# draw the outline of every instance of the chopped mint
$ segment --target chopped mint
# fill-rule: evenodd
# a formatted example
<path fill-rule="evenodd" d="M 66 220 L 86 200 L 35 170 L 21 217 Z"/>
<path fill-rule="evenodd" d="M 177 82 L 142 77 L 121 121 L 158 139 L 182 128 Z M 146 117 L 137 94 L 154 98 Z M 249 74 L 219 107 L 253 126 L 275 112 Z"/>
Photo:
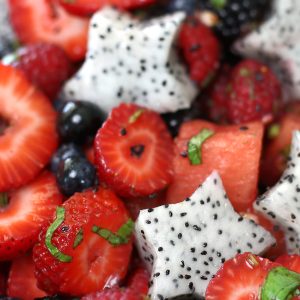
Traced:
<path fill-rule="evenodd" d="M 83 230 L 81 227 L 80 229 L 76 235 L 73 245 L 73 249 L 74 248 L 78 247 L 82 242 L 83 240 Z"/>
<path fill-rule="evenodd" d="M 224 8 L 226 5 L 227 4 L 227 0 L 210 0 L 211 5 L 216 9 L 218 10 Z"/>
<path fill-rule="evenodd" d="M 269 127 L 268 132 L 268 138 L 270 139 L 274 139 L 279 136 L 280 130 L 280 125 L 278 124 L 273 124 Z"/>
<path fill-rule="evenodd" d="M 136 111 L 130 116 L 129 121 L 130 124 L 136 122 L 139 117 L 141 116 L 144 111 L 144 109 L 139 109 Z"/>

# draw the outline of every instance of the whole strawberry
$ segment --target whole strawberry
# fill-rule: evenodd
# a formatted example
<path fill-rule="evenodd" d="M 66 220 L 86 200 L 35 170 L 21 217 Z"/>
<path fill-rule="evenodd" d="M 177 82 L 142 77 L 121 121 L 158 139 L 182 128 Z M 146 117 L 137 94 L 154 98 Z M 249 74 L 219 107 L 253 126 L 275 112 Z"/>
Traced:
<path fill-rule="evenodd" d="M 278 114 L 281 103 L 281 87 L 279 81 L 270 69 L 266 65 L 254 60 L 247 59 L 238 64 L 232 71 L 231 81 L 229 89 L 228 116 L 229 121 L 237 124 L 256 120 L 260 120 L 264 122 L 269 122 Z"/>
<path fill-rule="evenodd" d="M 12 61 L 12 65 L 23 71 L 29 81 L 33 83 L 41 90 L 52 100 L 54 100 L 65 80 L 71 75 L 72 67 L 69 59 L 64 51 L 56 45 L 44 43 L 37 43 L 19 49 L 13 56 L 14 60 Z"/>
<path fill-rule="evenodd" d="M 192 79 L 202 86 L 207 84 L 213 76 L 215 72 L 219 66 L 220 52 L 220 48 L 218 40 L 210 29 L 199 21 L 196 17 L 190 17 L 183 25 L 179 37 L 179 44 L 183 51 L 183 55 L 189 66 L 190 71 L 190 75 Z"/>

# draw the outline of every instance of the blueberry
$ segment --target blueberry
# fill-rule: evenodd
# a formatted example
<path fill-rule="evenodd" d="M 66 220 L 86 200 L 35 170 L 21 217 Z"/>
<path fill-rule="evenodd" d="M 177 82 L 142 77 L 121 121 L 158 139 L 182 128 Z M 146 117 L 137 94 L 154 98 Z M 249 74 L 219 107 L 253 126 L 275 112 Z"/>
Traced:
<path fill-rule="evenodd" d="M 56 173 L 56 177 L 59 188 L 64 195 L 70 196 L 77 192 L 80 192 L 88 188 L 95 186 L 97 182 L 96 170 L 94 166 L 84 157 L 74 156 L 75 157 L 70 157 L 60 162 L 58 169 Z"/>
<path fill-rule="evenodd" d="M 95 105 L 91 103 L 87 102 L 75 101 L 68 101 L 61 107 L 58 119 L 58 131 L 61 138 L 65 142 L 83 143 L 86 142 L 88 138 L 93 136 L 97 131 L 100 127 L 104 121 L 106 117 L 104 113 Z"/>
<path fill-rule="evenodd" d="M 195 10 L 199 8 L 199 0 L 170 0 L 166 5 L 165 9 L 167 13 L 170 13 L 178 11 L 183 11 L 189 14 L 192 14 Z"/>
<path fill-rule="evenodd" d="M 83 157 L 84 155 L 80 148 L 76 145 L 72 143 L 68 144 L 64 144 L 60 146 L 60 147 L 52 157 L 51 162 L 51 171 L 54 173 L 56 173 L 58 169 L 60 163 L 68 158 L 77 157 Z"/>

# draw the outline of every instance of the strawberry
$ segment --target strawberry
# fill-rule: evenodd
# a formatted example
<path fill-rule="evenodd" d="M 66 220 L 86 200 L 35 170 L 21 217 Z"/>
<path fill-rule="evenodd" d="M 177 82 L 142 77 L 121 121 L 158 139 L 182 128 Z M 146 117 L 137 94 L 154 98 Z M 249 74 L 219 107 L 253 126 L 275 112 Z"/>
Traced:
<path fill-rule="evenodd" d="M 260 289 L 264 282 L 270 270 L 279 265 L 268 260 L 249 253 L 245 253 L 236 256 L 236 257 L 225 262 L 215 276 L 210 282 L 207 288 L 205 299 L 208 300 L 242 300 L 259 299 Z"/>
<path fill-rule="evenodd" d="M 0 295 L 2 295 L 6 294 L 6 275 L 3 269 L 2 264 L 0 267 L 1 272 L 0 270 Z"/>
<path fill-rule="evenodd" d="M 89 20 L 71 15 L 60 6 L 58 0 L 21 0 L 9 0 L 10 12 L 10 17 L 12 25 L 20 41 L 25 44 L 29 44 L 39 42 L 46 42 L 55 44 L 63 48 L 70 58 L 75 61 L 83 59 L 86 52 L 88 29 Z"/>
<path fill-rule="evenodd" d="M 9 66 L 4 66 L 0 64 L 0 103 L 1 107 L 0 130 L 0 191 L 6 191 L 10 189 L 19 187 L 25 184 L 34 178 L 49 161 L 57 146 L 58 142 L 58 138 L 56 132 L 56 113 L 48 100 L 29 83 L 21 72 Z"/>
<path fill-rule="evenodd" d="M 38 286 L 51 294 L 58 293 L 80 296 L 90 293 L 100 291 L 106 287 L 110 287 L 117 284 L 126 274 L 132 248 L 131 234 L 133 223 L 128 217 L 127 212 L 123 204 L 111 190 L 101 188 L 97 191 L 89 190 L 82 193 L 76 193 L 57 209 L 56 219 L 50 226 L 45 228 L 40 235 L 39 241 L 33 249 L 33 257 L 35 265 L 35 275 L 38 281 Z"/>
<path fill-rule="evenodd" d="M 110 186 L 119 194 L 125 197 L 147 196 L 157 192 L 165 188 L 172 180 L 172 172 L 173 142 L 164 122 L 158 114 L 153 111 L 145 109 L 133 104 L 121 104 L 113 110 L 108 118 L 98 132 L 95 139 L 95 154 L 100 180 L 104 181 Z"/>
<path fill-rule="evenodd" d="M 149 5 L 156 2 L 156 0 L 75 0 L 71 1 L 67 0 L 60 0 L 60 4 L 67 10 L 71 13 L 74 14 L 82 16 L 87 16 L 91 15 L 105 5 L 113 5 L 119 8 L 124 9 L 134 9 Z"/>
<path fill-rule="evenodd" d="M 300 273 L 300 256 L 298 255 L 289 255 L 285 254 L 277 258 L 276 261 L 278 263 L 290 270 L 295 272 Z"/>
<path fill-rule="evenodd" d="M 37 281 L 34 275 L 34 265 L 32 259 L 31 254 L 27 254 L 22 256 L 15 259 L 12 263 L 11 268 L 9 273 L 8 284 L 8 288 L 7 292 L 8 296 L 13 297 L 19 298 L 25 300 L 31 300 L 40 297 L 46 296 L 45 292 L 37 288 Z"/>
<path fill-rule="evenodd" d="M 179 34 L 179 44 L 183 51 L 183 55 L 189 66 L 191 78 L 196 81 L 200 85 L 205 86 L 212 78 L 219 66 L 220 54 L 220 46 L 218 40 L 214 35 L 210 28 L 201 23 L 196 17 L 189 17 L 183 25 Z"/>
<path fill-rule="evenodd" d="M 62 200 L 62 196 L 58 190 L 55 179 L 49 172 L 44 172 L 28 185 L 14 191 L 7 193 L 2 193 L 1 196 L 0 227 L 0 260 L 9 260 L 31 248 L 38 238 L 38 235 L 41 229 L 54 214 L 56 206 L 60 204 Z"/>
<path fill-rule="evenodd" d="M 113 287 L 100 292 L 92 293 L 81 298 L 81 300 L 143 300 L 145 299 L 144 295 L 142 295 L 134 291 L 134 289 L 129 288 L 125 288 Z"/>
<path fill-rule="evenodd" d="M 208 91 L 207 97 L 209 102 L 208 103 L 208 110 L 210 119 L 218 123 L 226 123 L 227 119 L 228 102 L 229 98 L 230 76 L 232 68 L 228 65 L 224 65 L 221 69 L 218 75 L 212 84 Z"/>
<path fill-rule="evenodd" d="M 148 280 L 149 282 L 150 275 L 147 269 L 141 265 L 135 269 L 133 273 L 129 278 L 127 282 L 127 286 L 130 288 L 136 290 L 134 291 L 142 295 L 147 295 L 148 291 Z"/>
<path fill-rule="evenodd" d="M 246 59 L 248 60 L 244 60 L 234 67 L 230 82 L 230 94 L 228 104 L 228 118 L 230 122 L 238 124 L 251 121 L 260 120 L 267 122 L 271 121 L 279 112 L 279 108 L 281 104 L 281 87 L 279 81 L 270 69 L 266 65 L 254 60 Z"/>
<path fill-rule="evenodd" d="M 262 183 L 266 186 L 271 186 L 275 184 L 279 179 L 286 167 L 287 160 L 289 155 L 292 136 L 292 131 L 300 129 L 300 115 L 293 112 L 288 112 L 282 116 L 282 117 L 277 123 L 271 124 L 268 130 L 268 142 L 264 150 L 261 165 L 261 171 L 260 178 Z"/>
<path fill-rule="evenodd" d="M 62 49 L 56 45 L 44 43 L 39 43 L 31 45 L 18 49 L 14 56 L 15 60 L 11 64 L 24 72 L 28 80 L 35 84 L 41 90 L 52 100 L 54 100 L 60 90 L 61 87 L 65 80 L 71 75 L 72 67 L 68 57 Z"/>
<path fill-rule="evenodd" d="M 174 178 L 168 189 L 166 202 L 171 203 L 177 203 L 190 196 L 203 181 L 215 170 L 219 172 L 229 198 L 237 211 L 246 211 L 250 208 L 257 195 L 257 187 L 260 157 L 262 147 L 263 125 L 259 122 L 251 123 L 240 126 L 235 125 L 227 126 L 221 126 L 202 120 L 187 121 L 180 127 L 179 135 L 175 140 L 175 156 L 173 162 L 174 174 Z M 212 131 L 212 136 L 205 140 L 202 145 L 201 149 L 197 149 L 197 154 L 201 155 L 202 161 L 194 165 L 188 156 L 188 145 L 192 138 L 197 136 L 207 129 Z"/>

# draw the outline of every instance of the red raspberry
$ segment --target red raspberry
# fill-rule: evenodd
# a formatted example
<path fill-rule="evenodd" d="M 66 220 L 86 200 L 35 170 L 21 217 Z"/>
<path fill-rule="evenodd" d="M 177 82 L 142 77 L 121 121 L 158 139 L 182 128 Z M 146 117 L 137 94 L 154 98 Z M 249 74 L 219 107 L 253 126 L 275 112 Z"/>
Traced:
<path fill-rule="evenodd" d="M 228 105 L 228 119 L 233 123 L 242 123 L 257 120 L 261 120 L 264 122 L 270 122 L 276 115 L 278 113 L 281 102 L 281 87 L 279 81 L 270 69 L 265 65 L 257 61 L 248 59 L 250 60 L 245 60 L 238 64 L 232 71 L 230 95 Z"/>
<path fill-rule="evenodd" d="M 189 66 L 191 78 L 201 85 L 206 85 L 210 80 L 219 66 L 220 52 L 220 48 L 218 40 L 210 29 L 199 21 L 196 17 L 190 17 L 183 25 L 181 31 L 179 35 L 179 44 L 183 51 L 183 55 Z"/>

